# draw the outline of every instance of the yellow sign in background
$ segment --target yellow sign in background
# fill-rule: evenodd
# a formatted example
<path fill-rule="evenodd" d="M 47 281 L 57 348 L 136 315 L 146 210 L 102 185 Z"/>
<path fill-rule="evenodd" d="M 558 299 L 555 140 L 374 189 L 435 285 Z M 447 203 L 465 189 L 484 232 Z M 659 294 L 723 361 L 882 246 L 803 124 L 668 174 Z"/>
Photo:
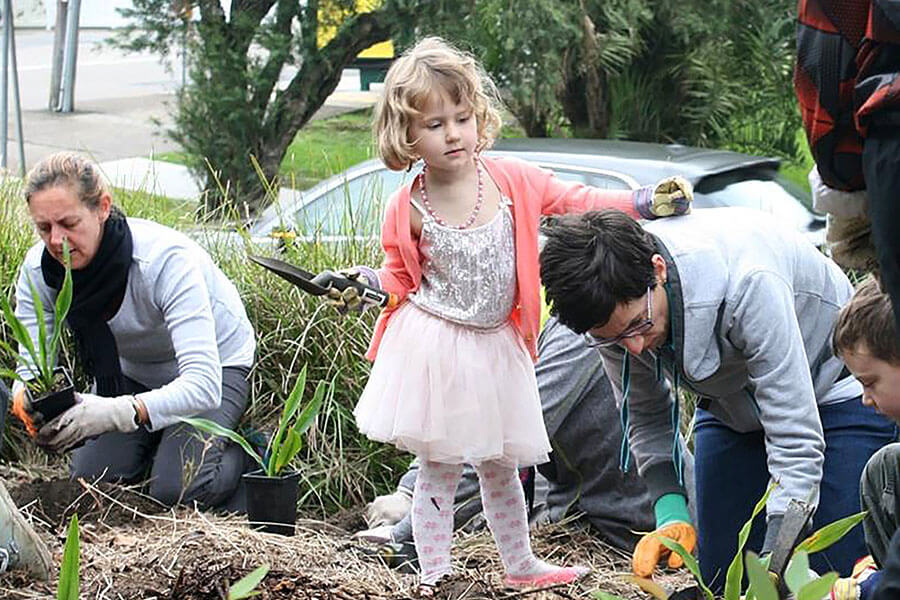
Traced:
<path fill-rule="evenodd" d="M 337 31 L 337 23 L 354 13 L 342 10 L 337 6 L 326 2 L 319 6 L 319 19 L 322 24 L 319 28 L 317 38 L 317 45 L 321 48 L 335 36 Z M 394 57 L 394 49 L 392 41 L 388 40 L 373 45 L 358 54 L 358 58 L 379 59 L 388 59 Z M 356 0 L 356 12 L 366 12 L 376 9 L 380 4 L 382 0 Z"/>

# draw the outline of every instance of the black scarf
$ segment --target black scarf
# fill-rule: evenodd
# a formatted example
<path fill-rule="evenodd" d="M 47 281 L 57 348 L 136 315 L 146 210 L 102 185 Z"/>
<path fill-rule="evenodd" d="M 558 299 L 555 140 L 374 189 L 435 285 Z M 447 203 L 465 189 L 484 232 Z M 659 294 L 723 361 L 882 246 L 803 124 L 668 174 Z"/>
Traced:
<path fill-rule="evenodd" d="M 126 289 L 133 250 L 132 235 L 124 215 L 114 208 L 104 225 L 102 237 L 97 252 L 88 265 L 81 269 L 72 271 L 73 285 L 73 300 L 66 322 L 74 334 L 78 353 L 86 371 L 96 381 L 96 393 L 102 396 L 114 396 L 122 393 L 124 381 L 120 366 L 116 341 L 107 323 L 119 309 Z M 40 261 L 45 284 L 58 291 L 62 286 L 66 270 L 45 248 Z"/>

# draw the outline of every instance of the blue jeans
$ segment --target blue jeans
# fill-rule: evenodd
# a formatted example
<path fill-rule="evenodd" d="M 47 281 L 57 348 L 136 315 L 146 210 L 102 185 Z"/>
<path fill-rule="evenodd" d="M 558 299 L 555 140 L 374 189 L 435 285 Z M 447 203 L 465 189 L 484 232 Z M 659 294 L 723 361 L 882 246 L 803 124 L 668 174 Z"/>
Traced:
<path fill-rule="evenodd" d="M 760 431 L 742 434 L 734 431 L 707 411 L 697 408 L 695 429 L 695 467 L 697 508 L 698 554 L 703 580 L 715 590 L 721 591 L 727 569 L 736 552 L 738 532 L 750 516 L 754 506 L 765 492 L 770 478 L 767 466 L 764 433 Z M 897 439 L 897 424 L 856 400 L 819 407 L 826 444 L 823 477 L 818 508 L 813 518 L 814 531 L 838 519 L 860 511 L 859 490 L 860 476 L 867 461 L 878 449 Z M 824 551 L 810 556 L 810 566 L 820 573 L 834 570 L 848 577 L 855 560 L 867 554 L 862 527 L 856 527 L 840 541 Z M 755 521 L 745 549 L 760 552 L 765 532 L 765 511 Z"/>

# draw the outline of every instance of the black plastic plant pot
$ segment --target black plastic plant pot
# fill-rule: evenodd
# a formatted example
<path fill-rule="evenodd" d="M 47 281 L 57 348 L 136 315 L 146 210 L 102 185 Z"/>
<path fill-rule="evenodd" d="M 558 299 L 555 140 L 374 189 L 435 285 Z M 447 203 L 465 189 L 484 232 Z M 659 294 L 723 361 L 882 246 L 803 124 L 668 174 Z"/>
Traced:
<path fill-rule="evenodd" d="M 261 469 L 243 475 L 246 489 L 248 521 L 253 529 L 292 537 L 295 533 L 299 480 L 300 472 L 293 472 L 273 477 L 266 476 Z"/>
<path fill-rule="evenodd" d="M 75 405 L 75 394 L 73 381 L 68 371 L 65 367 L 57 367 L 54 371 L 54 376 L 62 376 L 65 382 L 65 386 L 63 388 L 35 398 L 30 389 L 26 385 L 26 394 L 28 394 L 32 409 L 42 414 L 45 422 L 49 422 L 70 408 Z"/>

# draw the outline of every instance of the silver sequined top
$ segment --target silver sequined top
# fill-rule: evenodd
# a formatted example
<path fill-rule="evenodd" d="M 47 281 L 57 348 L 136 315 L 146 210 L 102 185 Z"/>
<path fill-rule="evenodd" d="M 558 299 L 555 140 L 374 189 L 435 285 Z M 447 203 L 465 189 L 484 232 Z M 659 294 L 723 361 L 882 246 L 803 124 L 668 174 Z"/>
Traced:
<path fill-rule="evenodd" d="M 491 329 L 505 324 L 515 303 L 516 287 L 516 262 L 514 229 L 509 200 L 503 197 L 497 214 L 487 223 L 470 229 L 457 229 L 441 225 L 416 200 L 411 203 L 422 215 L 423 222 L 419 246 L 425 258 L 422 267 L 422 280 L 419 289 L 409 297 L 410 301 L 425 311 L 453 322 L 480 329 Z"/>

